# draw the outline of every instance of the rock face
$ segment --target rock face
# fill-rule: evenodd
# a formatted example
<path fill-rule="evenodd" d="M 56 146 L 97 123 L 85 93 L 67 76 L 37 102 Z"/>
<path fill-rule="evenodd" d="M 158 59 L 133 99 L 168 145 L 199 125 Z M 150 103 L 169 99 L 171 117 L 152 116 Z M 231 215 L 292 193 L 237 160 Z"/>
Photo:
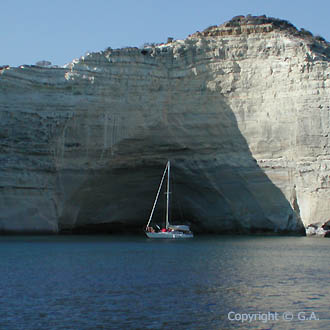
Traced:
<path fill-rule="evenodd" d="M 171 159 L 174 179 L 172 218 L 187 218 L 196 232 L 304 232 L 304 225 L 325 223 L 330 217 L 329 193 L 330 189 L 330 67 L 329 44 L 320 38 L 314 38 L 305 31 L 299 31 L 285 21 L 263 17 L 237 17 L 229 22 L 196 33 L 183 40 L 142 48 L 108 49 L 102 52 L 89 54 L 62 68 L 27 66 L 0 70 L 0 231 L 5 232 L 54 232 L 86 228 L 109 230 L 123 226 L 127 228 L 142 228 L 146 223 L 166 160 Z"/>

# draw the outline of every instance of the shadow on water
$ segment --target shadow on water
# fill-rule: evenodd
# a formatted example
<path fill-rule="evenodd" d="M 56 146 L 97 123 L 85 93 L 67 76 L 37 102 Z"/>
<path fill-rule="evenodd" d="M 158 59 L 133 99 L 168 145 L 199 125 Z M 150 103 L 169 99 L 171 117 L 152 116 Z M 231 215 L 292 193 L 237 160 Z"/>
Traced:
<path fill-rule="evenodd" d="M 118 141 L 112 155 L 101 169 L 88 172 L 73 191 L 67 194 L 60 220 L 60 227 L 64 230 L 87 233 L 92 232 L 117 232 L 140 231 L 147 222 L 167 158 L 171 160 L 173 176 L 175 180 L 172 197 L 174 201 L 171 218 L 174 223 L 176 218 L 191 224 L 195 233 L 264 233 L 268 232 L 283 233 L 287 232 L 305 234 L 302 221 L 280 189 L 276 187 L 259 166 L 253 157 L 246 140 L 239 130 L 235 115 L 220 90 L 212 91 L 207 86 L 211 78 L 205 76 L 195 78 L 190 75 L 180 78 L 171 78 L 159 87 L 155 97 L 144 103 L 134 105 L 139 114 L 153 109 L 150 123 L 146 117 L 143 128 L 136 129 L 136 136 Z M 154 219 L 161 219 L 164 212 L 164 204 L 160 203 Z M 121 109 L 122 116 L 133 116 L 127 110 Z M 62 178 L 73 174 L 62 170 Z M 63 190 L 69 189 L 62 179 Z"/>

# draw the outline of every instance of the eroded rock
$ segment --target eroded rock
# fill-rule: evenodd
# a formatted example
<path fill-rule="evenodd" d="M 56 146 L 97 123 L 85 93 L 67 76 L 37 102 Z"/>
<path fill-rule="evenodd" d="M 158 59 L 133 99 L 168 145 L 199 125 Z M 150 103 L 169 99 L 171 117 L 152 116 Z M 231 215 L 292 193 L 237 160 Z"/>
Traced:
<path fill-rule="evenodd" d="M 304 227 L 315 222 L 323 223 L 330 218 L 329 190 L 330 186 L 329 126 L 330 120 L 329 82 L 330 78 L 328 43 L 304 36 L 292 26 L 263 17 L 240 17 L 233 21 L 167 44 L 149 46 L 142 49 L 130 48 L 91 53 L 61 68 L 23 66 L 0 71 L 0 227 L 2 231 L 38 231 L 53 232 L 91 227 L 108 228 L 112 226 L 140 228 L 146 223 L 166 160 L 171 158 L 175 183 L 173 216 L 189 219 L 195 232 L 304 232 Z"/>

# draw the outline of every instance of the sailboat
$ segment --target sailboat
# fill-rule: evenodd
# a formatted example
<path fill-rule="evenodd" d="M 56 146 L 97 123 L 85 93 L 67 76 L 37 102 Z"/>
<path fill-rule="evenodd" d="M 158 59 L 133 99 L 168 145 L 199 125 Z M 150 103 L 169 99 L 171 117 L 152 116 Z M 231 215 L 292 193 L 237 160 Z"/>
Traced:
<path fill-rule="evenodd" d="M 171 225 L 169 218 L 170 196 L 170 161 L 168 160 L 160 183 L 154 203 L 151 212 L 149 219 L 145 228 L 145 232 L 148 238 L 174 239 L 187 238 L 193 238 L 193 234 L 190 229 L 188 225 Z M 154 227 L 150 225 L 153 215 L 159 196 L 164 180 L 167 172 L 167 189 L 166 194 L 167 198 L 166 199 L 166 215 L 165 228 L 160 228 L 157 224 L 154 229 Z"/>

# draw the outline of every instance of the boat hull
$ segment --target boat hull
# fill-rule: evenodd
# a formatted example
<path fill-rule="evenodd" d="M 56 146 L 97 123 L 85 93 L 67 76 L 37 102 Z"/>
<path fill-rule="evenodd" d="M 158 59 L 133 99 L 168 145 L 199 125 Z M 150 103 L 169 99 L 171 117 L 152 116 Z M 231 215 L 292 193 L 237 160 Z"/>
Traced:
<path fill-rule="evenodd" d="M 157 239 L 182 239 L 193 238 L 193 233 L 189 233 L 177 232 L 173 231 L 175 232 L 145 232 L 148 238 Z"/>

